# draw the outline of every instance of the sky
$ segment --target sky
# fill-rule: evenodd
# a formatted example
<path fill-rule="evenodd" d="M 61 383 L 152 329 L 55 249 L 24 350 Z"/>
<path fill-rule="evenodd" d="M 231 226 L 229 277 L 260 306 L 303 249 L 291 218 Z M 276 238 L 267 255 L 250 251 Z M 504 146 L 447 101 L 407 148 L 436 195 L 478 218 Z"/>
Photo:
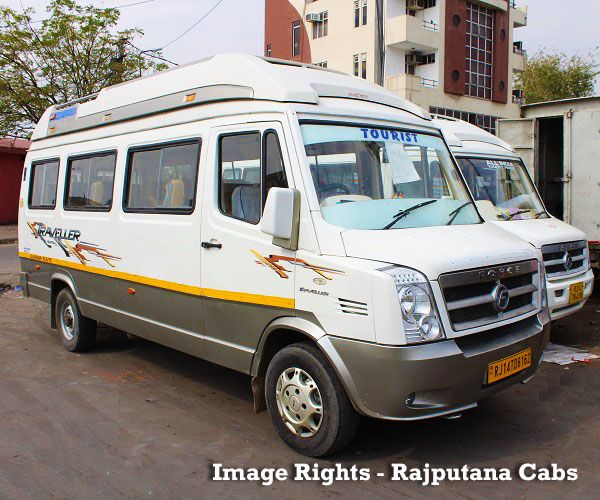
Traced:
<path fill-rule="evenodd" d="M 163 57 L 178 63 L 184 63 L 222 52 L 241 52 L 263 55 L 264 33 L 264 0 L 152 0 L 145 3 L 123 7 L 121 13 L 120 27 L 141 27 L 146 34 L 135 42 L 141 49 L 153 49 L 163 47 L 190 27 L 213 8 L 212 12 L 192 30 L 163 50 Z M 515 30 L 515 40 L 522 40 L 527 51 L 531 54 L 543 48 L 558 50 L 565 52 L 586 54 L 600 46 L 598 22 L 600 18 L 600 1 L 580 0 L 517 0 L 517 5 L 528 5 L 528 26 Z M 18 9 L 22 6 L 35 8 L 40 19 L 45 16 L 44 10 L 49 0 L 0 0 L 0 3 Z M 110 7 L 136 3 L 142 0 L 97 0 L 92 2 L 85 0 L 81 3 L 92 3 L 99 7 Z"/>

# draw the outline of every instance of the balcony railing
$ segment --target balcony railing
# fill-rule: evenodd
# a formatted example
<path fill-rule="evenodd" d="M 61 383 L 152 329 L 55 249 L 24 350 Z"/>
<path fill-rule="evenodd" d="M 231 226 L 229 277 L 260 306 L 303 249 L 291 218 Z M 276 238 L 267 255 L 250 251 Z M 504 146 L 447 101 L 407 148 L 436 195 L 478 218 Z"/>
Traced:
<path fill-rule="evenodd" d="M 439 82 L 435 80 L 421 77 L 421 86 L 425 88 L 438 88 L 439 86 Z"/>
<path fill-rule="evenodd" d="M 423 25 L 424 28 L 435 32 L 439 31 L 439 24 L 434 22 L 435 21 L 423 21 L 422 25 Z"/>

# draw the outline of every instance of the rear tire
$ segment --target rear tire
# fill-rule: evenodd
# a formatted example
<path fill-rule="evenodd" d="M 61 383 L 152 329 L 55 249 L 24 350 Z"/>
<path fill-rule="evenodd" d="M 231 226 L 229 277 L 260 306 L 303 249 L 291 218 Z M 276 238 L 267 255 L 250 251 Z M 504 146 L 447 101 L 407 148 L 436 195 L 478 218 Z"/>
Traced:
<path fill-rule="evenodd" d="M 290 447 L 301 454 L 312 457 L 318 457 L 334 453 L 345 447 L 355 436 L 360 417 L 352 405 L 342 384 L 327 359 L 317 347 L 307 341 L 285 347 L 274 356 L 267 369 L 265 385 L 266 403 L 271 422 L 284 442 Z"/>
<path fill-rule="evenodd" d="M 75 352 L 80 352 L 92 348 L 96 340 L 97 322 L 82 315 L 76 300 L 72 292 L 68 288 L 64 288 L 59 293 L 56 299 L 55 310 L 55 319 L 58 331 L 62 344 L 68 351 Z"/>

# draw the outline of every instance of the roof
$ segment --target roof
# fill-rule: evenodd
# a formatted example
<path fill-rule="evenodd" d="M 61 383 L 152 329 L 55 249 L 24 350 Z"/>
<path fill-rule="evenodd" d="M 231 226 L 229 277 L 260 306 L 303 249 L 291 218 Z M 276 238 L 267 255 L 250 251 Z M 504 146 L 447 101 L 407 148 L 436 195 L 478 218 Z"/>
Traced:
<path fill-rule="evenodd" d="M 97 94 L 49 108 L 38 125 L 33 136 L 34 140 L 85 129 L 108 125 L 117 122 L 207 103 L 229 100 L 263 100 L 294 103 L 318 104 L 320 98 L 331 97 L 373 102 L 408 112 L 428 121 L 431 117 L 425 110 L 381 87 L 355 77 L 315 66 L 240 54 L 223 54 L 103 89 Z"/>
<path fill-rule="evenodd" d="M 486 145 L 498 148 L 498 153 L 509 154 L 514 154 L 515 150 L 511 145 L 492 134 L 466 121 L 439 115 L 434 115 L 434 124 L 441 129 L 446 140 L 451 148 L 463 148 L 470 151 L 476 150 L 476 143 L 482 143 Z"/>
<path fill-rule="evenodd" d="M 550 101 L 541 102 L 522 105 L 521 108 L 529 108 L 547 106 L 564 104 L 577 103 L 581 103 L 597 101 L 600 103 L 600 96 L 590 96 L 586 97 L 581 97 Z"/>
<path fill-rule="evenodd" d="M 17 138 L 0 138 L 0 152 L 12 154 L 25 154 L 31 145 L 31 141 L 23 139 Z"/>

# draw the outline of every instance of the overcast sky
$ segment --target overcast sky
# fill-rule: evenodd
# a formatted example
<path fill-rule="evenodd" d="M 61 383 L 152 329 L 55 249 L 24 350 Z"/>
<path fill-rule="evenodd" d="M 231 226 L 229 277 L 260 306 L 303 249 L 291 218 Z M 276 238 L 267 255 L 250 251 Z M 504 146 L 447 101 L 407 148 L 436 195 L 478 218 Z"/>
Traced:
<path fill-rule="evenodd" d="M 162 52 L 165 57 L 179 63 L 183 63 L 219 52 L 244 52 L 263 55 L 264 13 L 264 0 L 221 0 L 220 4 L 197 26 Z M 600 43 L 598 20 L 600 22 L 600 1 L 580 0 L 517 0 L 517 5 L 529 5 L 528 27 L 516 29 L 515 40 L 522 40 L 529 53 L 533 53 L 541 48 L 555 49 L 569 53 L 578 52 L 585 54 L 597 48 Z M 220 0 L 152 0 L 147 3 L 121 8 L 121 27 L 137 26 L 144 30 L 145 36 L 137 41 L 137 45 L 144 49 L 161 48 L 191 26 L 217 4 Z M 47 0 L 22 0 L 23 6 L 36 8 L 39 18 L 44 17 Z M 111 7 L 134 3 L 143 0 L 98 0 L 90 3 L 100 6 Z M 20 9 L 21 2 L 17 0 L 0 0 L 1 4 Z"/>

